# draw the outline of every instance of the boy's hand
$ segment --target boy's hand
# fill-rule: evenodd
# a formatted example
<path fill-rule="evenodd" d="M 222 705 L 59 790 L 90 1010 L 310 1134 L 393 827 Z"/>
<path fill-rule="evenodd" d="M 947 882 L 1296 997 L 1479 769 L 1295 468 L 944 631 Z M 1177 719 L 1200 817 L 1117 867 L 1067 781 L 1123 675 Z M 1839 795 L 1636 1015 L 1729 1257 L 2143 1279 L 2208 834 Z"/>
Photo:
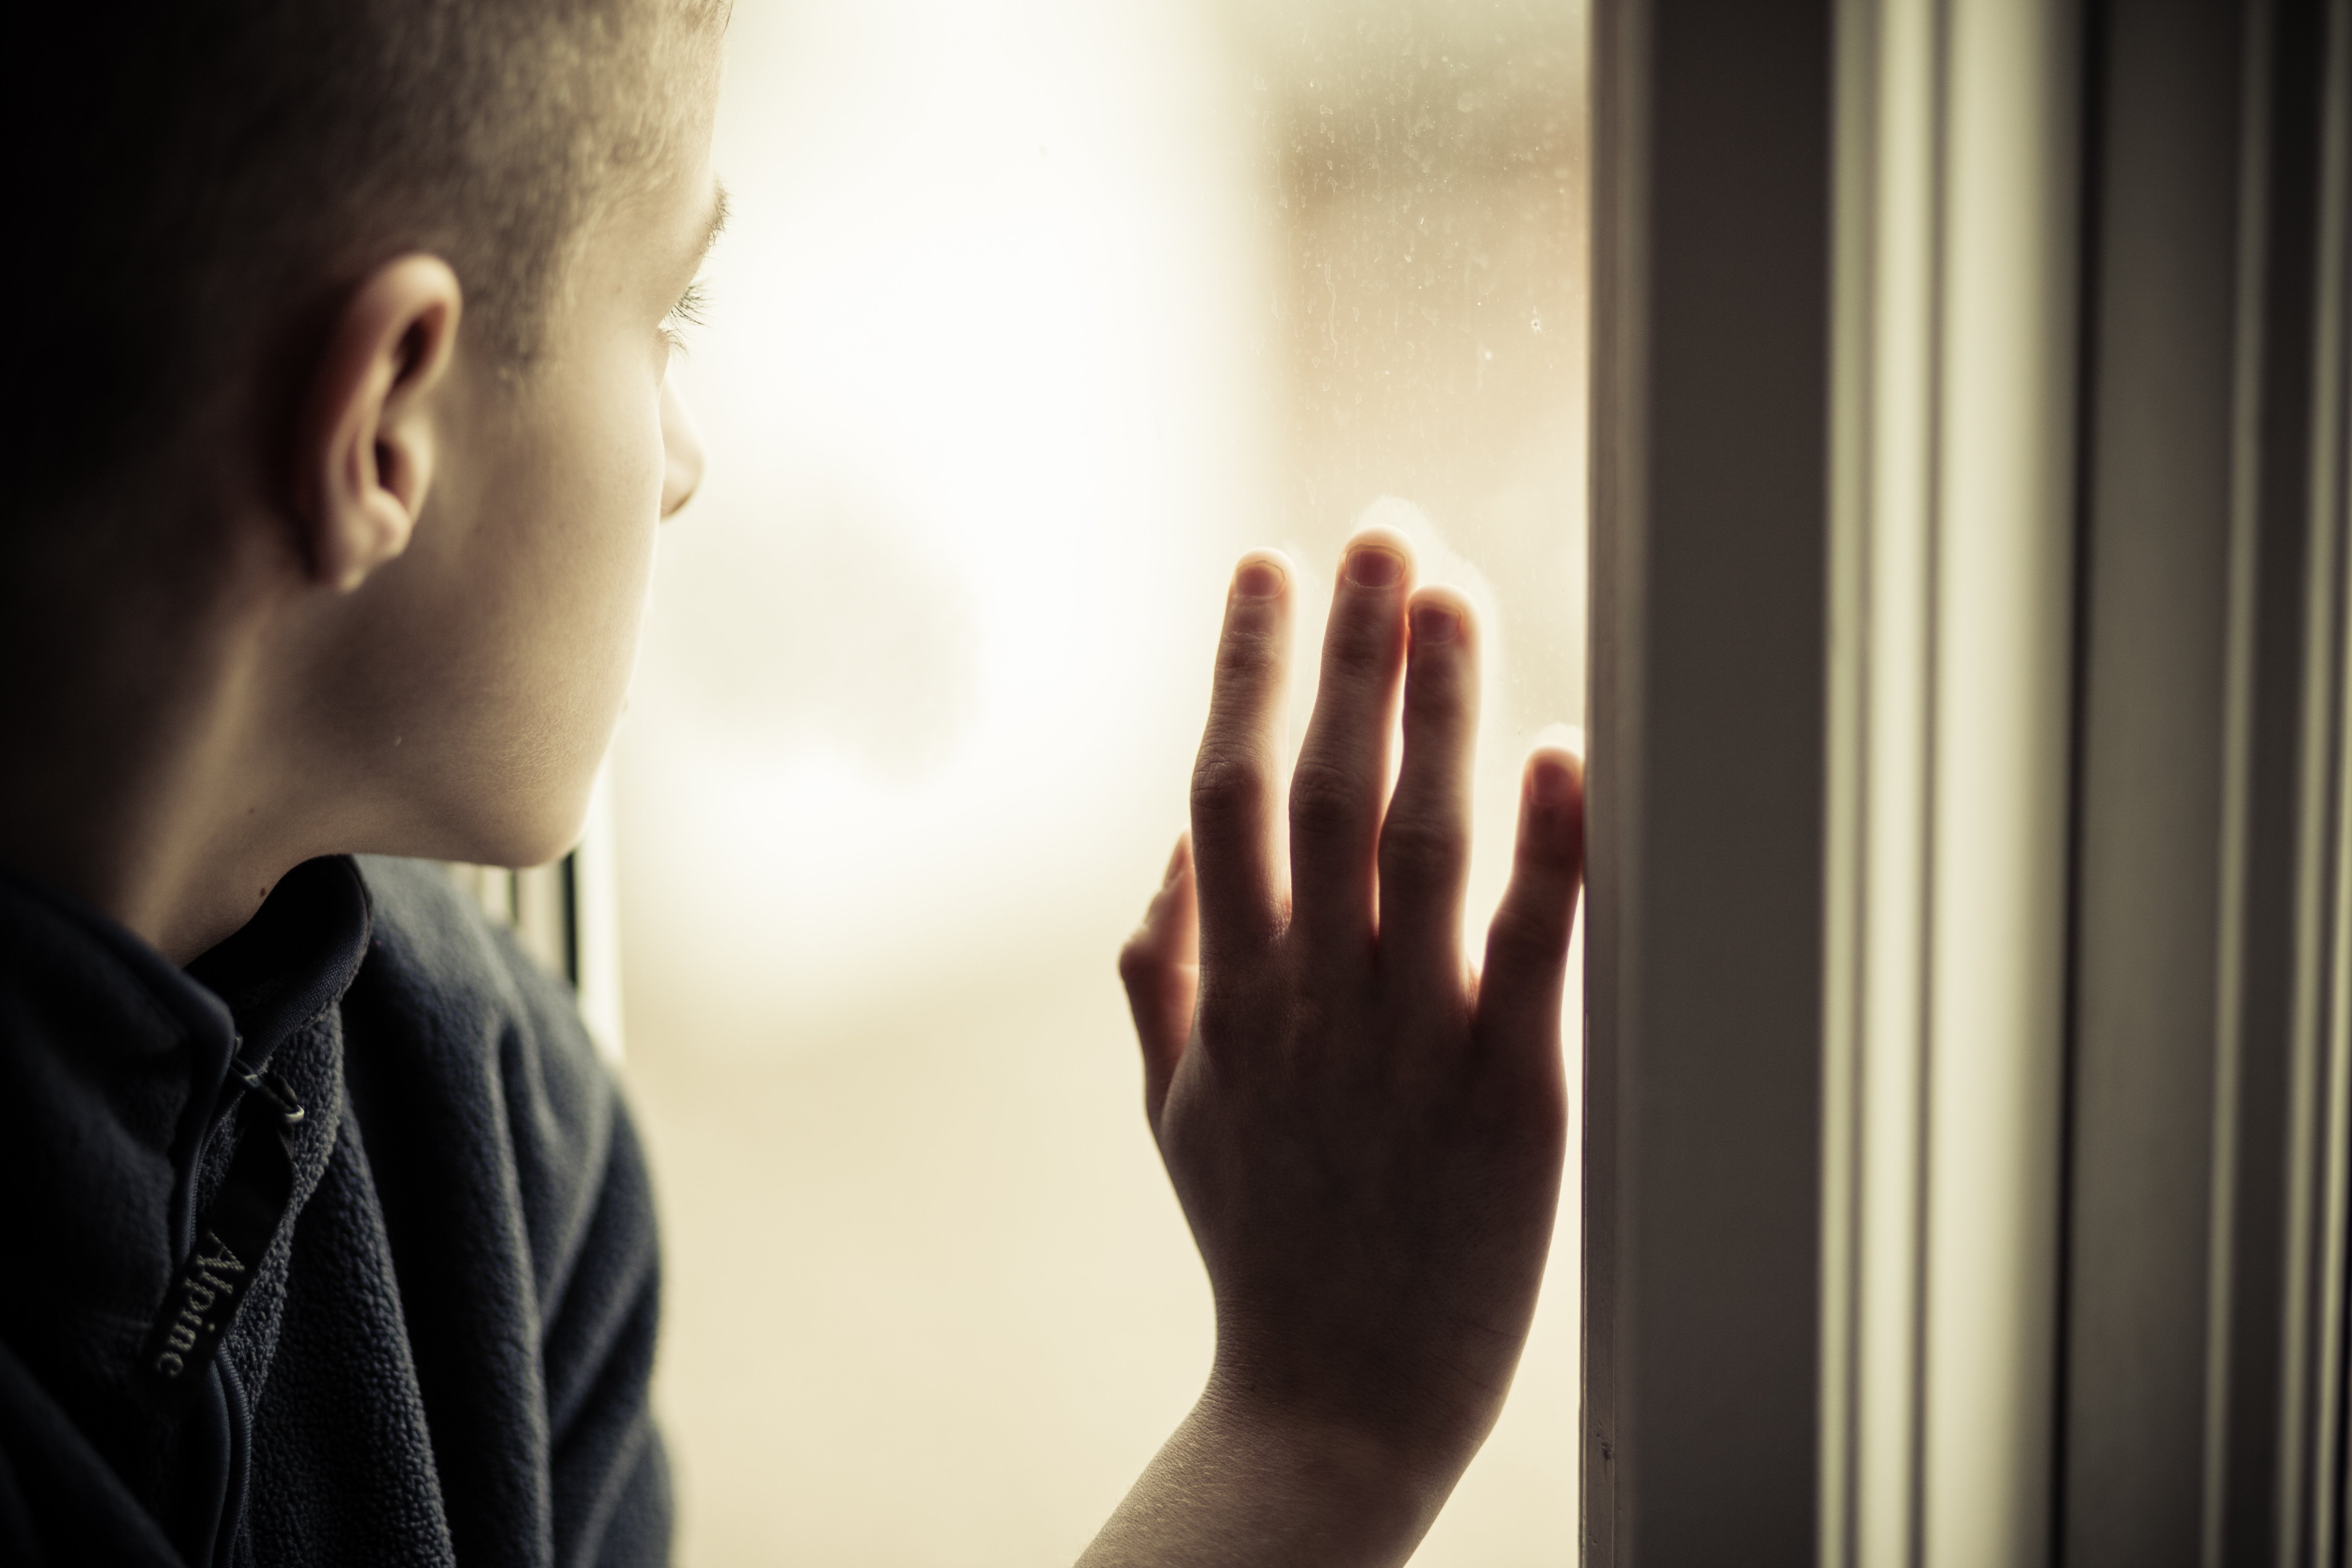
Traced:
<path fill-rule="evenodd" d="M 1350 542 L 1329 617 L 1314 713 L 1289 790 L 1286 858 L 1279 808 L 1291 594 L 1279 557 L 1245 558 L 1232 586 L 1192 795 L 1192 832 L 1120 963 L 1145 1057 L 1148 1117 L 1211 1276 L 1217 1317 L 1216 1357 L 1205 1396 L 1097 1542 L 1087 1562 L 1397 1562 L 1408 1555 L 1497 1415 L 1530 1321 L 1552 1226 L 1568 1124 L 1559 1012 L 1581 856 L 1581 764 L 1563 752 L 1538 752 L 1523 777 L 1514 875 L 1488 933 L 1483 975 L 1469 972 L 1461 943 L 1477 689 L 1475 628 L 1465 602 L 1442 589 L 1413 592 L 1409 548 L 1396 535 L 1371 531 Z M 1391 799 L 1387 753 L 1402 683 L 1404 753 Z"/>

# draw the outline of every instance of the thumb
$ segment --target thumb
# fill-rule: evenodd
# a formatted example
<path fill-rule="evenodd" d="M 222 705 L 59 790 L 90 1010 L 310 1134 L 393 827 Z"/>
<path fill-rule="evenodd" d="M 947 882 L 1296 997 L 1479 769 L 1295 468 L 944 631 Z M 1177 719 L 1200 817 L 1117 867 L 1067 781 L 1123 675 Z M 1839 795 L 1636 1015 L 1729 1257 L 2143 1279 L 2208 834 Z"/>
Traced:
<path fill-rule="evenodd" d="M 1142 923 L 1120 952 L 1119 973 L 1128 995 L 1144 1060 L 1147 1112 L 1155 1130 L 1174 1071 L 1192 1030 L 1199 963 L 1198 903 L 1188 834 L 1178 838 L 1163 884 L 1150 904 Z"/>

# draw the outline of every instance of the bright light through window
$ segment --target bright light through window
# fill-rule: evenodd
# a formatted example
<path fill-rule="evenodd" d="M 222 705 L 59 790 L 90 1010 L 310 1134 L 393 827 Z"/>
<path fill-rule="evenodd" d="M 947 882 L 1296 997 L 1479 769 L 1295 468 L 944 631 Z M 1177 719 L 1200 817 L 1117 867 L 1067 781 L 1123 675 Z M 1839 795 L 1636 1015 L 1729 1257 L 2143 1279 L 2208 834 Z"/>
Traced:
<path fill-rule="evenodd" d="M 710 317 L 677 372 L 711 447 L 705 491 L 667 534 L 646 647 L 614 768 L 631 1083 L 656 1152 L 671 1270 L 659 1395 L 683 1489 L 683 1562 L 1031 1563 L 1073 1557 L 1198 1392 L 1211 1342 L 1206 1286 L 1141 1119 L 1139 1068 L 1111 963 L 1179 832 L 1227 572 L 1250 544 L 1289 548 L 1308 583 L 1301 612 L 1317 627 L 1339 543 L 1368 512 L 1414 535 L 1425 576 L 1456 582 L 1483 607 L 1491 649 L 1475 909 L 1498 890 L 1517 759 L 1544 723 L 1581 717 L 1584 18 L 1573 4 L 802 0 L 737 7 L 716 155 L 737 216 L 709 269 Z M 1418 1562 L 1564 1562 L 1575 1537 L 1576 1268 L 1571 1188 L 1547 1293 L 1510 1411 Z"/>

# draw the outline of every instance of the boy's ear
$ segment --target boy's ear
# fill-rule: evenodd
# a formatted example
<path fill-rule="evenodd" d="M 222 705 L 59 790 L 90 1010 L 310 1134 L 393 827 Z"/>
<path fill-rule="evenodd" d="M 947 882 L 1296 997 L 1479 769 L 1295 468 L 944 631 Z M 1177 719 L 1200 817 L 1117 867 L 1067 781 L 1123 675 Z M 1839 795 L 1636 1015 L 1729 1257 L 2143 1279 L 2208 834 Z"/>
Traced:
<path fill-rule="evenodd" d="M 436 454 L 435 432 L 425 407 L 425 396 L 444 375 L 455 349 L 463 296 L 454 271 L 436 256 L 410 255 L 386 263 L 365 279 L 338 314 L 302 405 L 297 427 L 293 499 L 303 553 L 313 580 L 348 593 L 406 548 L 432 478 Z"/>

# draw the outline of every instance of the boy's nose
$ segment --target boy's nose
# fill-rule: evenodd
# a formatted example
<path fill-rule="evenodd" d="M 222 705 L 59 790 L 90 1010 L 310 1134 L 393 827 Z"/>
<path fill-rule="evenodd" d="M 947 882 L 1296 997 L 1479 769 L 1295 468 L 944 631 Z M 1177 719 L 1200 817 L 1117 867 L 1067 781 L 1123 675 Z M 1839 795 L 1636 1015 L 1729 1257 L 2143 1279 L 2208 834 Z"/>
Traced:
<path fill-rule="evenodd" d="M 700 433 L 674 382 L 666 376 L 661 386 L 661 426 L 665 447 L 665 475 L 660 507 L 660 517 L 668 519 L 687 504 L 698 489 L 705 468 L 705 453 Z"/>

